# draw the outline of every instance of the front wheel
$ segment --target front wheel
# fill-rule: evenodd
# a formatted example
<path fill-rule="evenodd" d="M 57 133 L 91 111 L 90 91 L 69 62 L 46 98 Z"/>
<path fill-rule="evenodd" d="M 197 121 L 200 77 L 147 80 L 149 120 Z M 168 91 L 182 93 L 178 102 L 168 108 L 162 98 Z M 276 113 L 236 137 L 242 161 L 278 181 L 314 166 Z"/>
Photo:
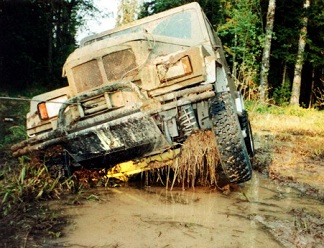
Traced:
<path fill-rule="evenodd" d="M 252 169 L 250 160 L 244 140 L 237 115 L 231 96 L 230 92 L 223 92 L 221 93 L 217 93 L 215 97 L 211 100 L 209 113 L 217 149 L 223 171 L 230 183 L 241 183 L 250 180 L 252 175 Z"/>

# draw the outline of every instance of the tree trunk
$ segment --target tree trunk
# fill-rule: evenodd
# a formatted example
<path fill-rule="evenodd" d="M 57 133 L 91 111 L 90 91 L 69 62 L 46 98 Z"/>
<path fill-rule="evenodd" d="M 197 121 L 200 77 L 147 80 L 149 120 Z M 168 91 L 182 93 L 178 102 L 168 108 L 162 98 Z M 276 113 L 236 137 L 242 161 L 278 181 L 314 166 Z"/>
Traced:
<path fill-rule="evenodd" d="M 301 80 L 303 64 L 303 55 L 305 48 L 306 44 L 307 26 L 308 18 L 304 16 L 303 21 L 303 26 L 301 30 L 300 35 L 298 49 L 297 60 L 295 66 L 293 84 L 292 88 L 292 92 L 290 100 L 290 105 L 294 105 L 299 106 L 300 93 L 301 85 Z M 305 0 L 304 8 L 307 9 L 310 5 L 310 0 Z"/>
<path fill-rule="evenodd" d="M 308 108 L 311 108 L 312 106 L 313 98 L 313 94 L 315 82 L 315 70 L 313 67 L 312 74 L 312 79 L 310 93 L 310 97 L 309 104 Z"/>
<path fill-rule="evenodd" d="M 266 32 L 264 46 L 262 59 L 262 63 L 260 77 L 260 88 L 259 86 L 260 94 L 260 100 L 264 102 L 267 100 L 268 96 L 268 77 L 270 66 L 270 54 L 272 38 L 273 28 L 275 15 L 276 1 L 277 0 L 269 0 L 267 18 L 266 28 Z"/>
<path fill-rule="evenodd" d="M 282 83 L 281 86 L 284 87 L 286 83 L 286 79 L 287 69 L 287 64 L 285 60 L 284 64 L 283 73 Z"/>

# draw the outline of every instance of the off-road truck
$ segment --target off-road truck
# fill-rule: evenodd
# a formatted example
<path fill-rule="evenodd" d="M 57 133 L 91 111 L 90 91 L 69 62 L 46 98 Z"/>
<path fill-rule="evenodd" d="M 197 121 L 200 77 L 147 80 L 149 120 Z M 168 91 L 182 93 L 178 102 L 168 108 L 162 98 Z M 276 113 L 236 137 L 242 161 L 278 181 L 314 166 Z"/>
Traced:
<path fill-rule="evenodd" d="M 36 96 L 31 100 L 30 111 L 27 115 L 27 129 L 28 139 L 12 147 L 16 156 L 58 145 L 63 146 L 74 163 L 83 165 L 100 164 L 109 167 L 125 161 L 155 156 L 179 147 L 187 137 L 197 130 L 212 130 L 223 172 L 230 183 L 239 183 L 249 180 L 252 172 L 250 158 L 254 152 L 251 128 L 241 95 L 236 89 L 224 56 L 221 42 L 198 4 L 192 3 L 135 21 L 129 24 L 82 39 L 80 46 L 67 59 L 63 68 L 63 76 L 67 77 L 69 86 Z"/>

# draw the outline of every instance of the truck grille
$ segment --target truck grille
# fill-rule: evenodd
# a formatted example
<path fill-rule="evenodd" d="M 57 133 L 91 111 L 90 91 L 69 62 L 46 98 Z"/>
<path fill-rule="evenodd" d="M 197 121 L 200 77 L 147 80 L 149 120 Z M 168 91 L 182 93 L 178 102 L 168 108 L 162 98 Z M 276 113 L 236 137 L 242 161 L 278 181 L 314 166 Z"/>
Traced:
<path fill-rule="evenodd" d="M 131 49 L 125 49 L 127 50 L 123 50 L 111 53 L 107 55 L 102 58 L 103 61 L 106 74 L 109 81 L 113 81 L 118 80 L 124 77 L 133 76 L 137 74 L 138 73 L 135 55 Z"/>
<path fill-rule="evenodd" d="M 103 80 L 98 65 L 97 60 L 92 60 L 77 66 L 72 69 L 73 71 L 74 78 L 76 83 L 75 85 L 77 89 L 77 92 L 82 92 L 88 90 L 92 88 L 97 87 L 103 84 Z"/>

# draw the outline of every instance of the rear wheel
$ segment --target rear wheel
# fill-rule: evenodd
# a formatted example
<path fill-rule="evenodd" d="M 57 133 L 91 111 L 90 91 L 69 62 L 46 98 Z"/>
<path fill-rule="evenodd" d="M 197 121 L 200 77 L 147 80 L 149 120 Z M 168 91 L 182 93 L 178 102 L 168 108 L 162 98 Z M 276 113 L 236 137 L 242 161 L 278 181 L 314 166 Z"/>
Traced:
<path fill-rule="evenodd" d="M 221 93 L 217 93 L 210 103 L 210 108 L 209 112 L 218 153 L 223 171 L 230 183 L 241 183 L 250 180 L 252 175 L 252 169 L 251 164 L 238 119 L 231 96 L 230 92 L 223 92 Z"/>

